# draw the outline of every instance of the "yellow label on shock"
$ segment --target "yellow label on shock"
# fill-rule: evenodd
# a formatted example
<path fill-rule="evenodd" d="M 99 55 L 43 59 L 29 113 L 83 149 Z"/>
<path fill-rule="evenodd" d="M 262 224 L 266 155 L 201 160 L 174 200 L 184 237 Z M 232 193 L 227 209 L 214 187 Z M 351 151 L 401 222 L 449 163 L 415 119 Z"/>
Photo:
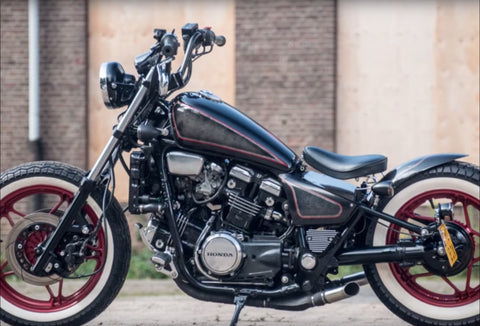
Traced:
<path fill-rule="evenodd" d="M 452 241 L 448 230 L 445 224 L 443 222 L 438 228 L 448 259 L 450 265 L 452 268 L 458 258 L 458 256 L 455 248 Z"/>

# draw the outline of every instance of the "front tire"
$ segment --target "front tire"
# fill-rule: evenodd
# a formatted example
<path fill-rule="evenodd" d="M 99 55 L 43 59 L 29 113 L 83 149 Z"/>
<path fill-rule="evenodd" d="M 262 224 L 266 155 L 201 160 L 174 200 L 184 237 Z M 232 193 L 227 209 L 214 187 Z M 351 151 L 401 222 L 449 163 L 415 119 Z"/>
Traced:
<path fill-rule="evenodd" d="M 0 214 L 2 246 L 2 252 L 0 256 L 0 277 L 1 301 L 0 320 L 15 325 L 80 325 L 89 321 L 106 309 L 116 296 L 124 283 L 129 268 L 131 246 L 128 225 L 119 203 L 114 198 L 106 213 L 107 219 L 106 228 L 101 227 L 95 245 L 91 245 L 90 256 L 78 269 L 84 276 L 91 270 L 93 275 L 76 280 L 62 279 L 57 275 L 50 281 L 40 277 L 33 285 L 31 279 L 18 277 L 18 266 L 9 265 L 8 256 L 11 260 L 12 255 L 5 255 L 5 251 L 11 250 L 5 242 L 12 230 L 17 233 L 15 226 L 25 224 L 26 217 L 34 220 L 36 215 L 41 225 L 60 216 L 79 187 L 85 172 L 72 166 L 57 162 L 32 162 L 2 172 L 0 180 Z M 88 220 L 94 225 L 102 213 L 102 203 L 103 189 L 98 188 L 91 194 L 82 210 Z M 25 243 L 42 241 L 49 235 L 47 231 L 41 229 L 36 233 L 32 230 Z M 32 257 L 25 244 L 25 253 L 21 252 L 22 262 Z M 43 198 L 40 211 L 34 204 L 35 198 Z M 54 228 L 54 223 L 50 223 L 50 228 Z"/>
<path fill-rule="evenodd" d="M 431 199 L 436 203 L 450 200 L 454 205 L 454 222 L 468 232 L 474 246 L 473 253 L 466 269 L 460 274 L 450 277 L 443 277 L 432 274 L 422 266 L 403 266 L 397 263 L 370 264 L 364 266 L 369 283 L 382 302 L 394 313 L 411 324 L 433 326 L 476 325 L 480 323 L 479 253 L 480 231 L 479 167 L 460 162 L 453 162 L 432 169 L 412 177 L 398 187 L 394 196 L 379 203 L 379 209 L 386 213 L 411 222 L 422 219 L 427 223 L 434 221 L 433 209 L 429 207 Z M 377 223 L 371 223 L 367 235 L 367 245 L 379 246 L 396 243 L 399 239 L 412 237 L 406 230 L 390 224 L 388 228 Z"/>

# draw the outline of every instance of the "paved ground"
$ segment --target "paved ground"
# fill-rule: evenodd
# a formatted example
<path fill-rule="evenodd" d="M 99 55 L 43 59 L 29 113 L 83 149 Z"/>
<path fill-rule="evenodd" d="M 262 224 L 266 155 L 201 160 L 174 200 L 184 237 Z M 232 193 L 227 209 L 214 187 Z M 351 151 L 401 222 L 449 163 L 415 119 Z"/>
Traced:
<path fill-rule="evenodd" d="M 171 280 L 154 281 L 142 280 L 128 280 L 118 297 L 101 315 L 88 324 L 88 326 L 123 326 L 130 325 L 161 326 L 221 326 L 228 325 L 233 311 L 233 305 L 228 305 L 198 301 L 183 294 L 179 291 Z M 368 285 L 362 287 L 359 295 L 336 303 L 299 312 L 289 312 L 249 307 L 245 307 L 240 317 L 239 326 L 300 326 L 335 325 L 394 326 L 407 325 L 382 305 Z M 64 285 L 64 290 L 72 286 L 72 290 L 78 288 L 76 281 L 69 281 L 69 285 Z M 45 294 L 45 289 L 38 287 L 29 294 Z M 0 326 L 7 325 L 0 321 Z"/>
<path fill-rule="evenodd" d="M 120 295 L 105 312 L 91 322 L 89 326 L 145 325 L 166 326 L 176 325 L 209 326 L 228 325 L 234 306 L 199 301 L 182 294 L 177 290 L 172 281 L 167 281 L 127 281 Z M 243 310 L 240 319 L 239 326 L 270 326 L 277 325 L 281 326 L 346 325 L 385 325 L 392 326 L 407 325 L 382 305 L 368 285 L 362 287 L 360 294 L 355 297 L 333 304 L 315 308 L 300 312 L 288 312 L 266 309 L 247 307 Z"/>

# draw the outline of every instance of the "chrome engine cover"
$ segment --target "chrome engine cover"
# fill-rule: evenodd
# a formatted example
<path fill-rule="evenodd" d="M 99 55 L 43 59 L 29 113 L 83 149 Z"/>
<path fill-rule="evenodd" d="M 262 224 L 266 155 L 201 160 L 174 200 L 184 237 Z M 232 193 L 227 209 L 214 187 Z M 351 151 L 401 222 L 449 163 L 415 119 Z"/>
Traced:
<path fill-rule="evenodd" d="M 204 165 L 205 161 L 204 157 L 202 156 L 191 153 L 180 151 L 174 151 L 167 153 L 166 158 L 167 162 L 167 166 L 170 173 L 174 175 L 189 176 L 196 176 L 200 174 Z"/>
<path fill-rule="evenodd" d="M 235 236 L 230 233 L 222 231 L 222 232 L 215 233 L 206 238 L 201 247 L 201 258 L 203 264 L 210 273 L 217 275 L 226 275 L 234 273 L 238 269 L 242 262 L 243 258 L 243 252 L 241 243 Z"/>

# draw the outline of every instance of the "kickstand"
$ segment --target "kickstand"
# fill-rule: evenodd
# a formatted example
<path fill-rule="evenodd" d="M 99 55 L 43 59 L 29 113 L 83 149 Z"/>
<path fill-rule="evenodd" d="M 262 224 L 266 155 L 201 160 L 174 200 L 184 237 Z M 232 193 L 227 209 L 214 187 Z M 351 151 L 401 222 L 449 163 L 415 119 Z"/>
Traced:
<path fill-rule="evenodd" d="M 235 296 L 234 300 L 235 308 L 234 313 L 231 320 L 230 325 L 231 326 L 236 326 L 238 321 L 241 310 L 244 308 L 247 298 L 247 296 L 245 295 L 237 295 L 239 296 Z"/>

